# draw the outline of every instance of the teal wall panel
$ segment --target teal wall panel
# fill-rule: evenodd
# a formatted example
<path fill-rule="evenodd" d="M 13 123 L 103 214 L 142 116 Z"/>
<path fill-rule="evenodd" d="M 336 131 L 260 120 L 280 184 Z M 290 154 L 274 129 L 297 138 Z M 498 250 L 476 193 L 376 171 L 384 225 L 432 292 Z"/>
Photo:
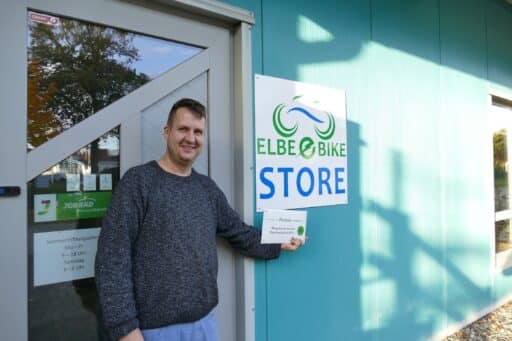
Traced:
<path fill-rule="evenodd" d="M 489 0 L 489 5 L 487 11 L 487 18 L 488 56 L 488 76 L 491 83 L 505 90 L 512 88 L 512 47 L 510 33 L 512 29 L 512 7 L 503 1 L 493 0 Z"/>
<path fill-rule="evenodd" d="M 365 195 L 366 206 L 375 214 L 374 244 L 367 258 L 378 274 L 373 279 L 373 288 L 378 319 L 372 326 L 379 340 L 402 340 L 425 339 L 442 323 L 443 262 L 440 216 L 440 181 L 438 171 L 439 141 L 437 137 L 439 112 L 439 10 L 437 1 L 372 1 L 372 40 L 370 64 L 372 75 L 368 90 L 372 119 L 361 123 L 362 126 L 373 125 L 372 139 L 367 142 L 378 171 L 373 174 L 372 192 Z"/>
<path fill-rule="evenodd" d="M 492 176 L 492 137 L 487 127 L 489 119 L 489 87 L 512 94 L 512 7 L 503 0 L 438 0 L 366 0 L 308 1 L 230 0 L 226 2 L 254 11 L 256 19 L 253 35 L 254 72 L 346 90 L 347 104 L 349 205 L 309 209 L 308 244 L 296 254 L 285 253 L 276 261 L 256 263 L 256 341 L 363 340 L 423 340 L 483 310 L 512 293 L 512 271 L 494 274 L 492 248 L 494 243 Z M 261 224 L 261 215 L 256 216 L 256 225 Z"/>
<path fill-rule="evenodd" d="M 478 311 L 492 304 L 491 279 L 489 275 L 493 261 L 489 253 L 494 241 L 492 213 L 494 209 L 494 199 L 488 189 L 492 187 L 492 160 L 489 152 L 492 148 L 492 137 L 486 129 L 488 114 L 486 43 L 486 5 L 484 1 L 474 0 L 465 2 L 465 15 L 460 15 L 460 1 L 442 1 L 441 14 L 441 95 L 440 136 L 442 148 L 440 152 L 440 173 L 443 191 L 442 206 L 444 218 L 442 223 L 445 242 L 444 268 L 446 273 L 445 310 L 447 325 L 465 319 L 470 312 Z"/>
<path fill-rule="evenodd" d="M 356 340 L 364 337 L 361 320 L 361 280 L 360 271 L 362 264 L 361 238 L 359 229 L 362 212 L 360 166 L 360 142 L 359 117 L 366 114 L 366 88 L 367 70 L 361 61 L 365 53 L 365 45 L 370 37 L 368 2 L 354 1 L 324 1 L 320 2 L 302 1 L 285 2 L 263 1 L 263 64 L 266 75 L 319 84 L 340 89 L 352 89 L 347 95 L 348 119 L 349 188 L 349 205 L 308 209 L 308 230 L 309 240 L 307 246 L 295 254 L 284 254 L 279 260 L 267 263 L 267 278 L 268 340 L 336 340 L 347 339 Z M 301 313 L 290 314 L 291 310 Z"/>

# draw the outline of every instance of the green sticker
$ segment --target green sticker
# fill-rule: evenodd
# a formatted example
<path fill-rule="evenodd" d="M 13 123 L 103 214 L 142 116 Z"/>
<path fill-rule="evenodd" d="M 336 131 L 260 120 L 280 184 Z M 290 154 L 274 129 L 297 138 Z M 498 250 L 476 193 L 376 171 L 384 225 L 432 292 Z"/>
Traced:
<path fill-rule="evenodd" d="M 100 218 L 104 216 L 109 205 L 112 193 L 110 192 L 80 192 L 78 193 L 61 193 L 57 194 L 57 220 L 72 220 L 92 218 Z"/>
<path fill-rule="evenodd" d="M 297 228 L 297 232 L 299 236 L 302 236 L 304 234 L 305 230 L 306 229 L 302 226 L 300 226 Z"/>

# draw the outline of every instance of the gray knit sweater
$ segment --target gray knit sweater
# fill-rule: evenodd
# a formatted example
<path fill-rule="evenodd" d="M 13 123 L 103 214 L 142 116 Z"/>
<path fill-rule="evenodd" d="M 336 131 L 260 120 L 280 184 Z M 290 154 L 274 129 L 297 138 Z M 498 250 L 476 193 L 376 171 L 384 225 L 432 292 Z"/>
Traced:
<path fill-rule="evenodd" d="M 260 232 L 242 222 L 236 212 L 231 208 L 222 192 L 211 179 L 192 171 L 191 175 L 182 178 L 162 170 L 156 161 L 130 169 L 123 177 L 117 187 L 104 220 L 99 239 L 96 260 L 96 281 L 105 324 L 111 338 L 116 340 L 136 328 L 147 329 L 157 328 L 171 324 L 195 321 L 209 313 L 218 303 L 218 294 L 216 280 L 218 266 L 215 237 L 220 235 L 244 255 L 268 259 L 279 257 L 280 245 L 260 245 Z"/>

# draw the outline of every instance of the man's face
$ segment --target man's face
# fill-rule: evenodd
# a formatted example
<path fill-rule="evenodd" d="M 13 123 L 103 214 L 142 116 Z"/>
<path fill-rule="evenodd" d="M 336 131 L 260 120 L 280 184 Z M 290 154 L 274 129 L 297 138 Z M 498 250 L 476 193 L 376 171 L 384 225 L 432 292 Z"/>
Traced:
<path fill-rule="evenodd" d="M 167 151 L 172 162 L 180 166 L 190 167 L 201 152 L 204 140 L 205 126 L 205 118 L 198 119 L 187 107 L 180 107 L 177 110 L 172 121 L 171 126 L 166 126 L 164 129 L 164 133 L 167 143 Z"/>

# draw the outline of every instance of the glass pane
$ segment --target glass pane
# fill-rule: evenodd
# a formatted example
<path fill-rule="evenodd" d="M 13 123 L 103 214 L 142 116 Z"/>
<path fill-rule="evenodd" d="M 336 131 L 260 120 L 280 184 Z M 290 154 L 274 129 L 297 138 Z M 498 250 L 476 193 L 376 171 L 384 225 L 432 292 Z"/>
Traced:
<path fill-rule="evenodd" d="M 496 252 L 506 251 L 512 247 L 512 243 L 510 231 L 510 220 L 503 220 L 495 223 L 496 247 Z"/>
<path fill-rule="evenodd" d="M 98 325 L 98 308 L 94 278 L 94 260 L 98 235 L 112 192 L 120 178 L 119 135 L 119 128 L 115 128 L 46 171 L 28 183 L 28 300 L 29 340 L 101 340 L 101 331 Z"/>
<path fill-rule="evenodd" d="M 508 209 L 510 208 L 509 199 L 509 179 L 508 156 L 508 145 L 507 147 L 508 138 L 506 129 L 502 129 L 495 132 L 493 136 L 494 160 L 494 183 L 495 205 L 495 210 L 496 212 Z"/>
<path fill-rule="evenodd" d="M 28 113 L 27 148 L 30 150 L 42 144 L 124 96 L 166 71 L 194 56 L 202 50 L 201 48 L 89 23 L 82 21 L 36 12 L 28 11 L 28 18 L 27 60 L 28 90 Z"/>

